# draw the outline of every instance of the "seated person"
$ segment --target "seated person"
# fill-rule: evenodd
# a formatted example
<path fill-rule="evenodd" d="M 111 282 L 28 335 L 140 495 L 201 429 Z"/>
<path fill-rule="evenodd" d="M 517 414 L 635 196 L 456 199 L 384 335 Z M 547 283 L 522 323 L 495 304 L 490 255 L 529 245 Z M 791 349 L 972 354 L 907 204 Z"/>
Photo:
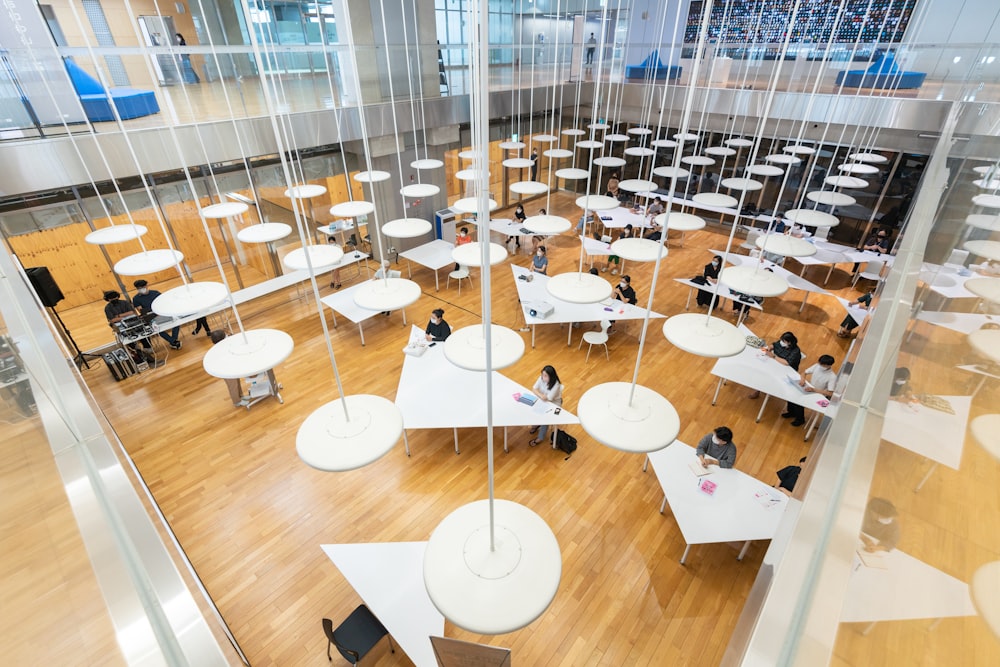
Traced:
<path fill-rule="evenodd" d="M 880 254 L 889 252 L 891 246 L 891 242 L 886 229 L 881 229 L 868 238 L 862 248 L 863 250 L 876 252 Z"/>
<path fill-rule="evenodd" d="M 547 364 L 541 371 L 539 377 L 533 386 L 532 390 L 541 400 L 561 407 L 563 402 L 562 392 L 563 387 L 553 366 Z M 533 447 L 543 442 L 548 432 L 548 425 L 537 425 L 530 428 L 530 433 L 539 435 L 529 440 L 529 446 Z"/>
<path fill-rule="evenodd" d="M 444 310 L 439 308 L 433 310 L 429 321 L 425 331 L 427 341 L 436 342 L 441 342 L 446 341 L 451 334 L 451 329 L 449 324 L 443 318 Z"/>
<path fill-rule="evenodd" d="M 457 231 L 455 242 L 455 247 L 467 244 L 472 242 L 468 227 L 464 226 Z M 456 271 L 460 269 L 460 265 L 456 262 L 454 269 Z"/>
<path fill-rule="evenodd" d="M 802 469 L 801 464 L 806 462 L 806 456 L 799 460 L 799 465 L 791 465 L 783 468 L 776 472 L 780 482 L 773 486 L 786 495 L 791 496 Z"/>
<path fill-rule="evenodd" d="M 897 367 L 894 372 L 893 382 L 890 388 L 890 399 L 905 402 L 914 400 L 914 395 L 911 387 L 909 383 L 911 376 L 910 370 L 906 367 Z"/>
<path fill-rule="evenodd" d="M 615 288 L 613 294 L 613 299 L 634 305 L 637 303 L 637 297 L 635 291 L 630 284 L 631 280 L 630 275 L 622 275 L 619 283 Z M 612 326 L 607 330 L 609 334 L 614 332 L 615 319 L 610 321 Z"/>
<path fill-rule="evenodd" d="M 895 548 L 900 538 L 900 527 L 897 520 L 899 514 L 892 502 L 882 498 L 874 497 L 869 500 L 863 520 L 860 537 L 866 552 L 888 552 Z"/>
<path fill-rule="evenodd" d="M 730 428 L 723 426 L 715 428 L 713 432 L 704 436 L 697 445 L 696 452 L 702 466 L 706 467 L 710 464 L 716 464 L 721 468 L 734 468 L 738 448 L 733 443 L 733 434 Z"/>
<path fill-rule="evenodd" d="M 138 310 L 139 314 L 151 322 L 155 315 L 152 309 L 152 302 L 162 294 L 157 290 L 149 290 L 147 281 L 143 279 L 135 280 L 133 284 L 137 289 L 137 293 L 132 302 Z M 167 342 L 173 350 L 177 350 L 181 348 L 181 343 L 178 338 L 180 330 L 179 326 L 173 328 L 170 332 L 160 331 L 159 336 Z"/>
<path fill-rule="evenodd" d="M 543 275 L 547 275 L 548 259 L 546 255 L 546 247 L 543 245 L 539 245 L 533 258 L 531 267 L 532 271 Z"/>
<path fill-rule="evenodd" d="M 767 356 L 772 358 L 784 365 L 790 366 L 793 370 L 798 371 L 802 355 L 797 343 L 797 338 L 791 331 L 785 331 L 778 340 L 771 345 L 763 347 L 762 350 Z M 754 399 L 759 397 L 760 391 L 754 390 L 749 394 L 748 398 Z"/>
<path fill-rule="evenodd" d="M 658 198 L 654 198 L 647 208 L 646 215 L 651 221 L 657 216 L 665 212 L 665 208 L 662 202 Z"/>
<path fill-rule="evenodd" d="M 843 338 L 849 338 L 853 330 L 859 326 L 859 325 L 849 313 L 842 321 L 836 336 Z M 859 297 L 854 301 L 850 302 L 850 305 L 856 304 L 860 307 L 867 309 L 870 307 L 873 296 L 873 289 L 869 289 L 869 291 Z"/>
<path fill-rule="evenodd" d="M 703 273 L 700 280 L 691 279 L 701 284 L 708 285 L 715 285 L 721 270 L 722 262 L 722 257 L 717 255 L 710 262 L 704 266 Z M 710 291 L 698 290 L 696 296 L 696 301 L 699 306 L 710 306 L 713 295 Z"/>
<path fill-rule="evenodd" d="M 109 325 L 114 329 L 116 324 L 126 317 L 139 315 L 131 303 L 127 299 L 123 299 L 121 294 L 115 290 L 108 290 L 103 293 L 103 297 L 106 303 L 104 311 Z M 152 346 L 148 339 L 144 338 L 129 345 L 133 352 L 138 352 L 136 345 L 140 344 L 147 350 L 151 350 Z"/>
<path fill-rule="evenodd" d="M 832 367 L 835 362 L 834 356 L 824 354 L 819 357 L 818 362 L 805 370 L 798 384 L 808 393 L 820 393 L 828 399 L 831 398 L 836 387 L 837 374 Z M 801 426 L 804 422 L 805 407 L 788 401 L 785 413 L 781 414 L 783 418 L 793 418 L 792 426 Z M 805 376 L 811 376 L 808 385 Z"/>

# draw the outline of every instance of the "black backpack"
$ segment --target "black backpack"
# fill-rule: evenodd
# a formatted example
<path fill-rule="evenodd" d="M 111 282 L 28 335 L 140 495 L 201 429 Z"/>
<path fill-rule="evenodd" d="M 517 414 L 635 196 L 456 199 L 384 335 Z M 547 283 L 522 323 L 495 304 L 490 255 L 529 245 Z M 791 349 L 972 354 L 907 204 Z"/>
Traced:
<path fill-rule="evenodd" d="M 577 439 L 563 430 L 558 430 L 556 438 L 556 447 L 567 455 L 564 460 L 568 460 L 572 454 L 577 450 Z"/>

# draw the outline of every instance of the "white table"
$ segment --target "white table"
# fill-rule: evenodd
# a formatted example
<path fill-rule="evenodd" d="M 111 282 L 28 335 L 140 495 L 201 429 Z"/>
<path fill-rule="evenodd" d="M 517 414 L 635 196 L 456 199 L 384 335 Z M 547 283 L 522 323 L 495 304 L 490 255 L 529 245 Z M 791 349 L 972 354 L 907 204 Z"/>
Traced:
<path fill-rule="evenodd" d="M 858 248 L 823 240 L 816 240 L 814 243 L 817 248 L 831 251 L 843 254 L 849 263 L 884 262 L 888 267 L 893 264 L 895 257 L 888 253 L 880 253 L 872 251 L 860 250 Z"/>
<path fill-rule="evenodd" d="M 410 455 L 406 429 L 426 429 L 453 428 L 456 455 L 459 452 L 457 428 L 481 428 L 487 425 L 487 411 L 483 398 L 486 389 L 484 373 L 462 369 L 448 361 L 444 354 L 444 343 L 438 343 L 432 347 L 427 347 L 420 356 L 406 354 L 404 360 L 395 401 L 403 416 L 405 450 Z M 534 393 L 494 370 L 493 375 L 493 425 L 504 427 L 504 452 L 508 451 L 507 426 L 547 425 L 579 424 L 579 418 L 563 408 L 556 415 L 554 405 L 541 400 L 530 406 L 513 399 L 513 393 Z M 424 339 L 424 331 L 413 325 L 408 340 L 400 343 Z"/>
<path fill-rule="evenodd" d="M 583 244 L 584 250 L 588 258 L 589 268 L 593 268 L 593 256 L 602 256 L 606 257 L 612 255 L 611 244 L 600 240 L 584 236 L 579 236 Z"/>
<path fill-rule="evenodd" d="M 371 543 L 367 544 L 326 544 L 320 546 L 376 617 L 383 623 L 395 642 L 416 667 L 435 667 L 437 663 L 429 637 L 444 635 L 444 618 L 434 606 L 427 593 L 423 578 L 423 564 L 426 542 Z M 334 618 L 334 628 L 339 623 Z"/>
<path fill-rule="evenodd" d="M 870 314 L 870 309 L 862 307 L 858 304 L 856 300 L 850 301 L 838 296 L 834 296 L 837 300 L 845 309 L 850 318 L 860 326 Z"/>
<path fill-rule="evenodd" d="M 594 212 L 595 218 L 601 222 L 607 229 L 622 229 L 630 224 L 636 229 L 649 228 L 653 226 L 652 220 L 647 216 L 640 213 L 636 213 L 631 209 L 623 207 L 613 209 Z"/>
<path fill-rule="evenodd" d="M 741 299 L 730 289 L 725 284 L 719 285 L 718 298 L 725 298 L 738 303 L 747 308 L 740 308 L 740 313 L 737 320 L 737 325 L 741 324 L 748 313 L 748 309 L 755 309 L 762 312 L 762 304 L 754 300 L 746 301 Z M 675 281 L 690 288 L 685 306 L 685 310 L 689 310 L 691 297 L 696 289 L 714 294 L 716 286 L 711 284 L 703 284 L 695 283 L 690 279 L 674 278 Z M 719 307 L 719 303 L 715 302 L 715 308 Z"/>
<path fill-rule="evenodd" d="M 742 561 L 751 541 L 770 539 L 774 536 L 786 508 L 792 500 L 776 489 L 736 469 L 721 469 L 711 464 L 709 474 L 701 477 L 696 476 L 689 467 L 690 463 L 698 461 L 693 448 L 677 440 L 667 447 L 647 455 L 665 496 L 659 512 L 669 505 L 686 544 L 680 563 L 684 564 L 692 544 L 745 542 L 737 558 Z M 714 494 L 709 495 L 698 488 L 702 479 L 708 479 L 717 484 Z"/>
<path fill-rule="evenodd" d="M 801 265 L 802 269 L 799 275 L 803 277 L 806 271 L 810 266 L 823 265 L 827 265 L 829 268 L 823 284 L 827 284 L 836 265 L 842 263 L 848 263 L 848 259 L 843 253 L 832 250 L 822 248 L 817 246 L 817 253 L 810 256 L 796 257 L 792 258 Z"/>
<path fill-rule="evenodd" d="M 928 311 L 922 310 L 917 314 L 916 319 L 966 335 L 978 330 L 987 323 L 1000 324 L 1000 317 L 979 313 L 970 313 L 946 311 Z"/>
<path fill-rule="evenodd" d="M 532 272 L 522 267 L 511 265 L 515 285 L 521 305 L 526 324 L 532 328 L 532 347 L 535 347 L 535 326 L 541 324 L 567 324 L 568 331 L 567 346 L 571 345 L 572 335 L 572 322 L 599 322 L 604 319 L 615 320 L 644 319 L 646 310 L 637 306 L 613 299 L 604 302 L 588 304 L 571 303 L 557 299 L 548 292 L 547 286 L 548 276 Z M 545 301 L 554 307 L 553 313 L 546 318 L 539 318 L 531 315 L 529 311 L 534 305 Z M 651 311 L 650 318 L 662 318 L 666 316 Z M 530 282 L 517 277 L 533 275 Z"/>
<path fill-rule="evenodd" d="M 791 289 L 803 291 L 804 295 L 798 312 L 802 312 L 811 293 L 828 294 L 826 290 L 802 277 L 793 273 L 781 266 L 765 259 L 761 264 L 761 269 L 771 269 L 773 273 L 785 279 Z M 752 265 L 760 261 L 758 258 L 730 253 L 727 260 L 735 266 Z M 719 250 L 709 250 L 713 255 L 724 256 L 723 252 Z"/>
<path fill-rule="evenodd" d="M 980 299 L 978 295 L 965 288 L 966 281 L 974 278 L 983 277 L 966 270 L 964 276 L 951 268 L 928 262 L 924 262 L 921 266 L 921 271 L 919 275 L 920 280 L 925 283 L 931 291 L 942 296 L 946 299 L 946 303 L 952 299 L 959 298 L 971 298 Z"/>
<path fill-rule="evenodd" d="M 932 465 L 915 489 L 919 491 L 940 464 L 959 471 L 972 400 L 972 396 L 940 396 L 950 403 L 955 411 L 954 415 L 932 409 L 921 404 L 890 400 L 887 406 L 881 435 L 883 439 L 933 461 Z"/>
<path fill-rule="evenodd" d="M 322 298 L 321 302 L 332 310 L 335 329 L 338 325 L 336 315 L 339 313 L 358 325 L 362 347 L 365 343 L 362 322 L 380 314 L 378 311 L 363 308 L 355 303 L 355 293 L 368 281 L 364 281 L 348 288 L 340 290 Z M 403 326 L 406 326 L 406 318 L 405 307 L 402 311 Z"/>
<path fill-rule="evenodd" d="M 328 236 L 333 236 L 338 233 L 340 237 L 340 246 L 346 245 L 346 231 L 357 229 L 354 219 L 343 219 L 316 228 L 316 232 Z"/>
<path fill-rule="evenodd" d="M 875 622 L 893 620 L 936 619 L 977 615 L 966 583 L 931 566 L 904 552 L 894 549 L 884 554 L 884 568 L 866 566 L 856 554 L 840 618 L 840 622 L 869 622 L 866 634 Z"/>
<path fill-rule="evenodd" d="M 731 381 L 763 393 L 764 398 L 755 421 L 759 423 L 770 396 L 802 406 L 814 412 L 803 440 L 808 440 L 821 416 L 825 415 L 828 406 L 820 404 L 829 400 L 819 392 L 804 392 L 788 379 L 792 378 L 797 382 L 800 377 L 799 373 L 776 360 L 763 354 L 760 350 L 747 347 L 739 355 L 718 359 L 710 372 L 719 378 L 712 405 L 716 404 L 723 382 Z M 740 325 L 740 331 L 746 335 L 754 335 L 746 326 Z"/>
<path fill-rule="evenodd" d="M 439 292 L 439 283 L 438 270 L 455 262 L 451 255 L 455 244 L 439 239 L 427 243 L 399 253 L 399 256 L 407 259 L 408 275 L 412 279 L 412 268 L 410 262 L 415 262 L 434 271 L 435 283 L 435 289 Z"/>

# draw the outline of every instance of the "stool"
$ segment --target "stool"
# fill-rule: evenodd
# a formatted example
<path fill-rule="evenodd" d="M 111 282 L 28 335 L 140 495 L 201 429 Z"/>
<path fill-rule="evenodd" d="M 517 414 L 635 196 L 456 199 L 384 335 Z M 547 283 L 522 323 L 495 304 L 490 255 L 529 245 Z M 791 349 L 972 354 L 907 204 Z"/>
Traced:
<path fill-rule="evenodd" d="M 470 272 L 468 268 L 469 267 L 461 266 L 456 270 L 449 272 L 446 284 L 446 290 L 450 285 L 450 280 L 455 278 L 458 282 L 458 288 L 459 296 L 461 293 L 461 283 L 462 279 L 468 279 L 471 288 L 472 282 Z"/>

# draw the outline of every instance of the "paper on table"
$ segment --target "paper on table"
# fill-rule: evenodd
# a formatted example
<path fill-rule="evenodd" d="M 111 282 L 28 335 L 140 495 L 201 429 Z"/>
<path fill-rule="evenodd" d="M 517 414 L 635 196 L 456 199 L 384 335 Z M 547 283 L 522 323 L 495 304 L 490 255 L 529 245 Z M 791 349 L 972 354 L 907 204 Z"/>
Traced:
<path fill-rule="evenodd" d="M 710 474 L 713 470 L 712 471 L 712 466 L 707 467 L 703 467 L 698 459 L 696 459 L 689 462 L 689 467 L 692 472 L 695 476 L 699 477 Z"/>
<path fill-rule="evenodd" d="M 887 554 L 883 551 L 868 552 L 862 547 L 857 549 L 857 553 L 863 564 L 867 567 L 879 569 L 888 569 Z"/>
<path fill-rule="evenodd" d="M 798 376 L 785 375 L 785 380 L 797 390 L 803 393 L 807 393 L 807 388 L 809 388 L 813 385 L 807 382 L 805 386 L 800 386 Z"/>
<path fill-rule="evenodd" d="M 762 489 L 757 491 L 756 491 L 754 495 L 757 501 L 766 509 L 773 508 L 781 503 L 781 499 L 777 491 L 773 492 L 769 490 Z"/>

